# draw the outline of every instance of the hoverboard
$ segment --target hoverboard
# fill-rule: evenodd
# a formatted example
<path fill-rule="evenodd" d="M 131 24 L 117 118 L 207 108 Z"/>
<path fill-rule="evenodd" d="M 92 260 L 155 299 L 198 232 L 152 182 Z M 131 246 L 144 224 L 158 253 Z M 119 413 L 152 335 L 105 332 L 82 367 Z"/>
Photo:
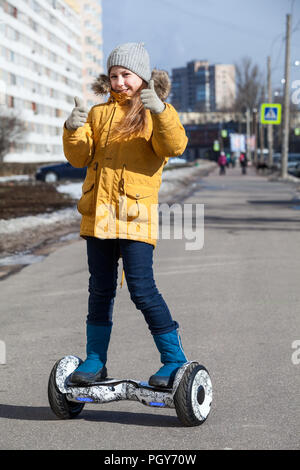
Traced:
<path fill-rule="evenodd" d="M 212 383 L 208 372 L 205 367 L 194 361 L 187 362 L 177 371 L 172 388 L 164 388 L 152 387 L 146 382 L 141 382 L 129 379 L 121 379 L 107 378 L 88 386 L 72 386 L 68 384 L 68 378 L 82 361 L 79 357 L 69 355 L 64 357 L 56 362 L 50 374 L 48 386 L 48 397 L 50 406 L 55 415 L 61 419 L 70 419 L 79 415 L 86 403 L 97 404 L 126 400 L 137 401 L 147 406 L 159 408 L 175 408 L 178 418 L 184 426 L 196 426 L 202 424 L 206 419 L 210 411 L 212 400 Z"/>

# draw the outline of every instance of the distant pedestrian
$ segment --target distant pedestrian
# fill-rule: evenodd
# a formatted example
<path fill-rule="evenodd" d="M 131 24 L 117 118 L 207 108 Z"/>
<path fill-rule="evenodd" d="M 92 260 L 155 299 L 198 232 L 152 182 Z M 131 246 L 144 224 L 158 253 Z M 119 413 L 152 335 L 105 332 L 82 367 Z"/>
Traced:
<path fill-rule="evenodd" d="M 162 171 L 169 157 L 183 154 L 187 144 L 185 131 L 173 106 L 165 101 L 170 90 L 170 81 L 166 72 L 155 70 L 151 72 L 149 55 L 142 43 L 127 43 L 119 46 L 109 55 L 107 63 L 107 75 L 101 74 L 91 88 L 99 95 L 109 94 L 108 102 L 93 106 L 89 113 L 76 98 L 73 111 L 65 123 L 63 139 L 65 156 L 74 167 L 87 167 L 87 173 L 78 207 L 82 217 L 80 234 L 87 242 L 88 267 L 90 272 L 88 310 L 86 326 L 86 344 L 87 358 L 73 373 L 70 380 L 74 385 L 88 385 L 107 377 L 106 362 L 112 326 L 113 308 L 116 292 L 119 257 L 122 257 L 124 270 L 131 299 L 144 316 L 160 354 L 163 365 L 149 380 L 149 384 L 156 387 L 171 387 L 177 370 L 187 361 L 183 351 L 178 330 L 179 325 L 173 319 L 166 303 L 156 287 L 153 275 L 153 252 L 157 239 L 157 220 L 153 211 L 157 204 Z M 123 335 L 130 348 L 134 348 L 137 333 L 136 324 L 129 324 Z M 138 350 L 136 351 L 136 359 L 141 361 Z"/>
<path fill-rule="evenodd" d="M 222 175 L 224 175 L 226 172 L 227 159 L 226 156 L 224 152 L 221 152 L 218 161 L 218 163 L 220 170 L 219 174 Z"/>
<path fill-rule="evenodd" d="M 227 153 L 226 156 L 226 167 L 229 168 L 231 163 L 230 153 Z"/>
<path fill-rule="evenodd" d="M 242 169 L 242 174 L 246 174 L 248 162 L 246 155 L 243 153 L 240 154 L 239 162 L 240 160 L 240 165 Z"/>

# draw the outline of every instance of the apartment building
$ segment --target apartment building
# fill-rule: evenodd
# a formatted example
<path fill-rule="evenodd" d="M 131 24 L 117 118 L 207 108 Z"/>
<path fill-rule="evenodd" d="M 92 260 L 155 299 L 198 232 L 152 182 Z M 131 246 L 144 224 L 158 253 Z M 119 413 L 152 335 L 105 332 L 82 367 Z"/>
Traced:
<path fill-rule="evenodd" d="M 95 104 L 89 93 L 88 84 L 92 76 L 96 76 L 102 69 L 101 0 L 85 0 L 80 2 L 76 0 L 0 0 L 0 101 L 3 111 L 14 113 L 25 122 L 27 131 L 25 141 L 21 144 L 13 144 L 4 161 L 59 161 L 64 160 L 62 145 L 62 130 L 64 121 L 73 108 L 75 95 L 84 98 L 88 106 Z M 91 25 L 95 34 L 99 33 L 99 41 L 89 46 L 88 42 L 96 38 L 91 33 Z M 87 22 L 94 6 L 97 16 L 93 13 L 96 20 Z"/>
<path fill-rule="evenodd" d="M 235 66 L 222 64 L 211 65 L 208 61 L 194 61 L 188 62 L 186 66 L 172 69 L 172 93 L 171 102 L 178 111 L 183 112 L 212 112 L 226 109 L 230 109 L 234 102 L 236 93 L 235 76 Z"/>
<path fill-rule="evenodd" d="M 213 88 L 215 93 L 214 100 L 214 106 L 216 111 L 221 110 L 230 110 L 235 100 L 236 95 L 235 72 L 235 66 L 233 65 L 215 64 L 212 69 L 214 84 Z"/>
<path fill-rule="evenodd" d="M 80 8 L 82 31 L 82 49 L 83 71 L 83 95 L 87 106 L 90 107 L 101 101 L 91 92 L 91 84 L 96 76 L 103 72 L 103 49 L 102 26 L 102 3 L 98 0 L 80 0 Z"/>

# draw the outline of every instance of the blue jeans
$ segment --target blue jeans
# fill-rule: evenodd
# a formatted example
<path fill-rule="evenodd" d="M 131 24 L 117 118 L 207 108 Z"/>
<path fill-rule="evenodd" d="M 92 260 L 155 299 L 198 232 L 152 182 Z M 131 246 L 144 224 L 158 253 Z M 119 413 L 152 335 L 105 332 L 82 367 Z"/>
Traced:
<path fill-rule="evenodd" d="M 143 314 L 150 330 L 153 335 L 167 333 L 176 329 L 179 325 L 174 321 L 166 304 L 155 284 L 153 277 L 153 245 L 138 241 L 123 239 L 111 239 L 103 240 L 92 237 L 87 237 L 87 251 L 90 276 L 89 281 L 89 293 L 87 322 L 91 324 L 106 325 L 112 324 L 114 300 L 116 294 L 119 256 L 122 256 L 126 280 L 131 299 L 135 305 Z"/>

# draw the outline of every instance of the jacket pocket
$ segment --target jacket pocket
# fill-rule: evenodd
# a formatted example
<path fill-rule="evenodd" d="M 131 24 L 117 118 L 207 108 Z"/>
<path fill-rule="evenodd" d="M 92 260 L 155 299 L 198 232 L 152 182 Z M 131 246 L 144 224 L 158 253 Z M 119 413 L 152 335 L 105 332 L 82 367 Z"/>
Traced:
<path fill-rule="evenodd" d="M 132 220 L 138 218 L 141 220 L 148 219 L 148 211 L 152 200 L 153 202 L 153 194 L 156 190 L 154 188 L 150 187 L 141 186 L 133 184 L 127 184 L 125 189 L 126 195 L 126 206 L 127 216 L 129 220 Z"/>
<path fill-rule="evenodd" d="M 98 163 L 96 162 L 88 169 L 86 177 L 82 187 L 82 195 L 77 205 L 78 211 L 83 215 L 92 215 L 94 211 L 95 201 L 95 189 L 97 169 Z"/>

